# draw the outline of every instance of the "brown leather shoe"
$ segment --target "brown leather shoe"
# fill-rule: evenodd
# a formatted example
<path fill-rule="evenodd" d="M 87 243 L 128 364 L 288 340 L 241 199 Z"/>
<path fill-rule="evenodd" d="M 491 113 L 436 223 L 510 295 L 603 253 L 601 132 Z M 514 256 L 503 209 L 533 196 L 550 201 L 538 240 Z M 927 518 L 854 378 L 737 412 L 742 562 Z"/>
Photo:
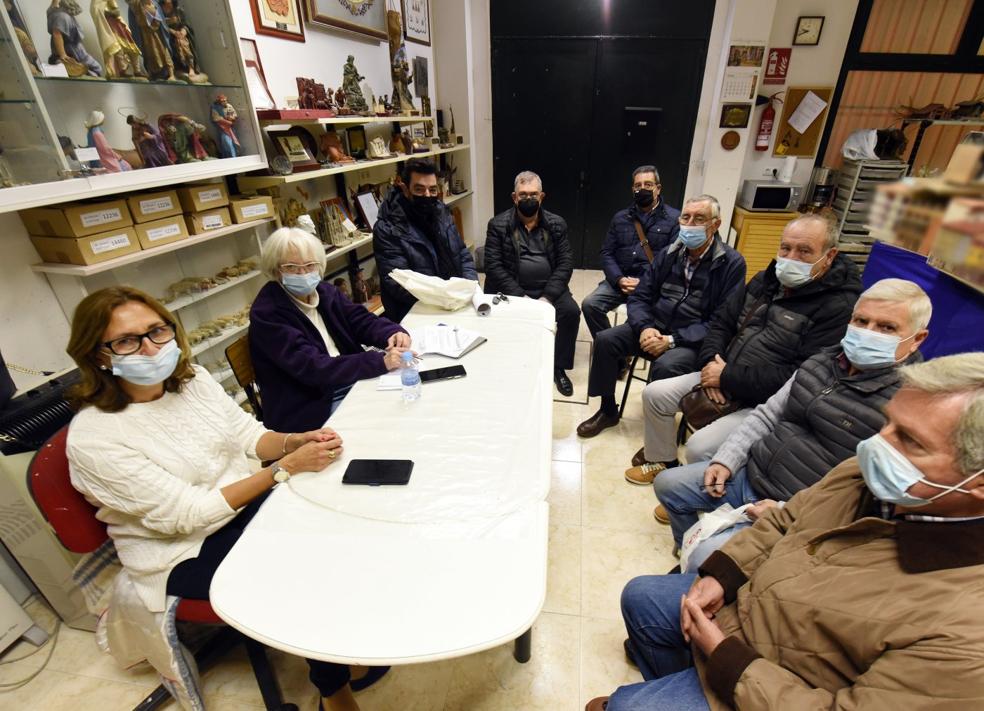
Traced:
<path fill-rule="evenodd" d="M 609 697 L 597 697 L 589 701 L 585 707 L 585 711 L 605 711 L 607 708 L 607 704 Z"/>
<path fill-rule="evenodd" d="M 626 470 L 624 474 L 625 479 L 630 483 L 638 485 L 651 485 L 658 474 L 668 468 L 669 464 L 662 462 L 645 462 L 639 466 L 635 466 Z"/>
<path fill-rule="evenodd" d="M 670 520 L 667 512 L 665 508 L 660 504 L 655 507 L 653 513 L 655 520 L 661 524 L 666 525 L 670 525 Z"/>
<path fill-rule="evenodd" d="M 577 430 L 578 436 L 586 438 L 595 437 L 607 428 L 617 425 L 620 417 L 607 415 L 600 409 L 595 415 L 578 425 Z"/>
<path fill-rule="evenodd" d="M 646 462 L 645 455 L 645 447 L 641 447 L 633 456 L 631 460 L 631 465 L 634 467 L 640 466 Z"/>

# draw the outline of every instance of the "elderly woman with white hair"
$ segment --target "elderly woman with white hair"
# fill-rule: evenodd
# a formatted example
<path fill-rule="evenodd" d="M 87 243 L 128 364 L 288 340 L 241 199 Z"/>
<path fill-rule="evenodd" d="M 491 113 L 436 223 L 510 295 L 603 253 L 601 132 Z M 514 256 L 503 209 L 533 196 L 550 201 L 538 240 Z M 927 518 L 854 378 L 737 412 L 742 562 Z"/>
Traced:
<path fill-rule="evenodd" d="M 323 280 L 326 262 L 324 247 L 314 236 L 297 228 L 281 228 L 270 235 L 263 248 L 260 267 L 270 281 L 260 290 L 251 308 L 249 338 L 251 356 L 263 403 L 263 421 L 267 427 L 285 432 L 302 432 L 322 426 L 355 382 L 381 375 L 400 366 L 400 354 L 410 348 L 410 336 L 397 324 L 369 312 L 364 306 L 353 303 L 336 288 Z M 373 346 L 383 350 L 366 351 L 363 346 Z"/>

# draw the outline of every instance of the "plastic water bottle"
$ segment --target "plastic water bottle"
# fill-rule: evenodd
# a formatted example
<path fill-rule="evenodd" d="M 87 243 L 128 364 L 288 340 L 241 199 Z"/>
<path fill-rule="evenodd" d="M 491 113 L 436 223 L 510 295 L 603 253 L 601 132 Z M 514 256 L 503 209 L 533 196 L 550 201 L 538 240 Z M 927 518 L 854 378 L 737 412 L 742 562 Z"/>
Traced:
<path fill-rule="evenodd" d="M 421 380 L 414 356 L 412 352 L 406 350 L 401 357 L 401 373 L 402 393 L 403 401 L 408 403 L 416 400 L 420 397 L 421 391 Z"/>

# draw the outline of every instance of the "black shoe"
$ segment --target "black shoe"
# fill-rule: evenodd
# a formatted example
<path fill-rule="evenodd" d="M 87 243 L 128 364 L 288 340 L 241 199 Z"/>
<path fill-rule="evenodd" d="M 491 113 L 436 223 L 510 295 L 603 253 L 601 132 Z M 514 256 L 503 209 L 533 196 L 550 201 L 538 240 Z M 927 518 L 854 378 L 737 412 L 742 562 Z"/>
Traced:
<path fill-rule="evenodd" d="M 619 415 L 607 415 L 603 410 L 599 410 L 595 415 L 580 424 L 577 428 L 577 433 L 580 437 L 589 438 L 593 437 L 601 433 L 605 429 L 617 425 L 619 421 Z"/>
<path fill-rule="evenodd" d="M 390 670 L 390 666 L 384 666 L 380 667 L 369 667 L 367 674 L 359 679 L 350 682 L 350 687 L 353 692 L 358 692 L 370 687 L 378 681 Z"/>
<path fill-rule="evenodd" d="M 626 638 L 623 643 L 623 648 L 626 660 L 634 668 L 638 669 L 638 664 L 634 656 L 635 648 L 630 638 Z"/>
<path fill-rule="evenodd" d="M 617 377 L 617 380 L 621 381 L 628 375 L 631 362 L 631 359 L 625 357 L 619 364 L 619 369 Z"/>
<path fill-rule="evenodd" d="M 574 391 L 572 382 L 571 381 L 564 370 L 556 368 L 554 376 L 554 381 L 558 391 L 563 396 L 568 397 L 572 396 Z"/>

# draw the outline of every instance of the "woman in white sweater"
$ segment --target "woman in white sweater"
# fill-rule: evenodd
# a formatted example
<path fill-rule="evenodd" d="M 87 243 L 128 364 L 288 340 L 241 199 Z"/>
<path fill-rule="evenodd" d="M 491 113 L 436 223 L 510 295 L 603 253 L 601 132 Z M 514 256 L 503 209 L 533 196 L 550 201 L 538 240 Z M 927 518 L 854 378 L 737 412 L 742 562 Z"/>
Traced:
<path fill-rule="evenodd" d="M 164 610 L 166 595 L 206 600 L 213 574 L 273 486 L 299 471 L 322 471 L 341 454 L 341 438 L 329 428 L 299 433 L 279 433 L 268 430 L 239 408 L 203 368 L 190 364 L 190 348 L 181 327 L 167 309 L 151 296 L 130 287 L 107 287 L 88 296 L 76 307 L 68 350 L 83 376 L 75 394 L 82 408 L 70 425 L 67 447 L 73 485 L 94 504 L 141 599 L 152 612 Z M 334 711 L 358 710 L 351 690 L 365 687 L 382 674 L 376 669 L 350 684 L 351 672 L 347 666 L 309 660 L 311 681 L 319 688 L 324 708 Z M 250 474 L 247 456 L 274 463 Z"/>

